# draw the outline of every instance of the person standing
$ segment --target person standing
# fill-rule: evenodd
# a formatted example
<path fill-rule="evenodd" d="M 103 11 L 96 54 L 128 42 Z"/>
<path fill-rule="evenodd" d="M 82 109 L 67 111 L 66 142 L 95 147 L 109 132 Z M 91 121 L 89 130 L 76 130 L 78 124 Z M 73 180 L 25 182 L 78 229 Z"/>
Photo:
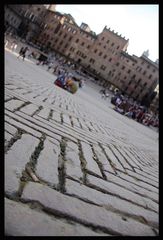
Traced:
<path fill-rule="evenodd" d="M 18 57 L 22 56 L 24 49 L 24 47 L 21 47 L 20 52 L 19 50 L 19 54 L 17 58 L 20 58 Z"/>
<path fill-rule="evenodd" d="M 18 57 L 22 56 L 23 60 L 24 61 L 26 54 L 27 51 L 29 50 L 28 47 L 22 47 L 19 52 L 19 56 L 16 58 L 20 58 Z"/>
<path fill-rule="evenodd" d="M 53 66 L 53 62 L 50 62 L 48 65 L 48 67 L 47 71 L 49 71 L 52 67 Z"/>
<path fill-rule="evenodd" d="M 80 78 L 79 83 L 79 88 L 82 88 L 82 80 Z"/>
<path fill-rule="evenodd" d="M 24 61 L 26 54 L 27 51 L 29 50 L 28 47 L 25 47 L 22 53 L 23 61 Z"/>

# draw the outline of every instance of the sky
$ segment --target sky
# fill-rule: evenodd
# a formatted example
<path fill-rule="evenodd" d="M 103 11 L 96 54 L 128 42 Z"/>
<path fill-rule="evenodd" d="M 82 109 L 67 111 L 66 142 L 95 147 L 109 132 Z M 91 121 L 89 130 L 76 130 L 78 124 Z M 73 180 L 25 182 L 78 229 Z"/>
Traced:
<path fill-rule="evenodd" d="M 115 32 L 117 32 L 127 39 L 129 39 L 129 45 L 126 51 L 131 55 L 135 55 L 140 57 L 144 51 L 149 50 L 149 57 L 152 61 L 156 61 L 159 57 L 159 9 L 159 4 L 131 4 L 129 5 L 125 4 L 121 5 L 117 4 L 116 5 L 108 4 L 90 4 L 86 5 L 74 4 L 73 5 L 69 4 L 56 4 L 56 11 L 63 13 L 71 14 L 75 21 L 80 26 L 82 22 L 88 24 L 92 31 L 93 31 L 98 35 L 104 28 L 106 26 Z"/>

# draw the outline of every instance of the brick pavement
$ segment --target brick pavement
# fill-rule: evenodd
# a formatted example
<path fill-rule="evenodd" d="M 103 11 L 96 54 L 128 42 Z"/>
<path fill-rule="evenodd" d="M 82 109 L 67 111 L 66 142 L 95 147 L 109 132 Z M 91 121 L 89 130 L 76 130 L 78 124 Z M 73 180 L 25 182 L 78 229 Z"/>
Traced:
<path fill-rule="evenodd" d="M 6 235 L 17 236 L 103 236 L 158 236 L 159 219 L 158 215 L 158 133 L 113 111 L 110 107 L 103 104 L 102 100 L 86 94 L 84 88 L 78 90 L 77 94 L 73 95 L 53 85 L 55 77 L 44 69 L 28 61 L 23 62 L 7 51 L 5 55 L 5 231 Z M 86 83 L 85 88 L 89 89 Z"/>

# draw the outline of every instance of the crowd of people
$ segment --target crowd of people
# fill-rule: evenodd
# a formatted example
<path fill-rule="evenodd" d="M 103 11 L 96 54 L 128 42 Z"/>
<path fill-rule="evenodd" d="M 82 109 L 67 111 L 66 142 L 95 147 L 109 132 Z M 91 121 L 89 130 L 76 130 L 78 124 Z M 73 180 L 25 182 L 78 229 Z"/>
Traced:
<path fill-rule="evenodd" d="M 12 52 L 16 52 L 16 50 L 18 46 L 18 42 L 15 40 L 10 42 L 9 40 L 5 39 L 5 48 L 9 47 L 9 48 Z M 26 58 L 28 51 L 29 53 L 29 48 L 26 46 L 22 46 L 19 51 L 19 54 L 17 58 L 19 59 L 21 56 L 24 62 L 25 56 Z"/>
<path fill-rule="evenodd" d="M 22 57 L 22 58 L 24 62 L 25 57 L 32 58 L 36 59 L 37 60 L 36 64 L 39 65 L 46 65 L 47 67 L 47 71 L 53 70 L 52 71 L 52 73 L 58 76 L 55 82 L 55 84 L 71 92 L 76 92 L 78 87 L 80 88 L 84 85 L 84 81 L 81 77 L 77 79 L 71 74 L 72 70 L 78 70 L 78 68 L 76 64 L 66 60 L 66 59 L 61 56 L 57 55 L 59 54 L 54 54 L 53 57 L 45 60 L 37 59 L 36 53 L 35 55 L 35 51 L 30 51 L 30 49 L 26 46 L 20 48 L 19 54 L 17 58 Z M 126 95 L 122 95 L 118 90 L 112 98 L 111 99 L 111 103 L 115 104 L 114 110 L 147 126 L 151 126 L 159 128 L 159 114 L 150 112 L 150 110 L 143 106 L 139 103 L 130 98 Z M 5 46 L 6 48 L 9 44 L 12 51 L 16 51 L 18 45 L 16 41 L 10 42 L 6 39 L 5 42 Z M 101 96 L 101 97 L 105 99 L 109 97 L 109 94 L 105 92 L 107 91 L 104 89 L 100 90 Z M 77 88 L 76 82 L 74 85 L 74 81 L 78 81 L 78 86 Z"/>
<path fill-rule="evenodd" d="M 154 113 L 150 111 L 147 107 L 143 106 L 139 103 L 137 101 L 133 101 L 133 99 L 123 95 L 117 92 L 117 94 L 116 92 L 113 98 L 112 96 L 111 102 L 115 105 L 114 110 L 124 115 L 137 121 L 138 122 L 143 124 L 147 126 L 151 126 L 159 128 L 159 117 L 158 113 Z"/>
<path fill-rule="evenodd" d="M 99 91 L 101 95 L 101 98 L 105 99 L 109 97 L 109 95 L 106 91 L 106 89 L 102 89 Z"/>
<path fill-rule="evenodd" d="M 56 83 L 54 84 L 64 89 L 70 91 L 68 92 L 75 93 L 77 91 L 77 87 L 76 83 L 74 86 L 74 83 L 71 73 L 64 72 L 60 72 L 60 73 L 54 83 Z"/>
<path fill-rule="evenodd" d="M 47 71 L 51 71 L 54 74 L 58 76 L 55 82 L 55 84 L 71 92 L 72 91 L 72 86 L 74 86 L 74 90 L 73 90 L 74 92 L 76 88 L 73 83 L 76 82 L 78 82 L 78 87 L 81 88 L 84 86 L 84 81 L 81 76 L 77 78 L 74 74 L 73 76 L 72 70 L 76 69 L 76 65 L 75 64 L 68 61 L 62 57 L 55 55 L 54 57 L 54 54 L 51 58 L 44 60 L 37 59 L 39 60 L 35 63 L 38 65 L 47 66 Z M 77 83 L 76 84 L 77 86 Z M 71 91 L 70 90 L 71 88 Z"/>
<path fill-rule="evenodd" d="M 42 55 L 39 55 L 39 51 L 31 49 L 28 45 L 23 44 L 18 53 L 17 59 L 22 58 L 23 62 L 26 58 L 35 60 L 37 65 L 47 66 L 47 71 L 51 71 L 54 74 L 58 76 L 56 82 L 55 80 L 55 84 L 73 93 L 77 91 L 78 87 L 82 88 L 84 84 L 84 80 L 83 80 L 80 75 L 77 79 L 76 77 L 72 75 L 73 70 L 77 70 L 78 68 L 76 64 L 72 62 L 67 60 L 62 56 L 56 53 L 53 53 L 49 58 L 48 54 L 47 57 L 39 57 Z M 15 39 L 13 40 L 5 38 L 5 48 L 9 48 L 12 52 L 15 52 L 18 46 L 18 41 Z"/>

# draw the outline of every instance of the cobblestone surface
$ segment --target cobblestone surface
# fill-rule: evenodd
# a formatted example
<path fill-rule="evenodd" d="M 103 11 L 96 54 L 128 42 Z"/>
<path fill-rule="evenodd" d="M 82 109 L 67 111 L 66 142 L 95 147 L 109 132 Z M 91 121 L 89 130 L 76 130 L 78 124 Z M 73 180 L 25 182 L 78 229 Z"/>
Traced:
<path fill-rule="evenodd" d="M 5 231 L 6 235 L 17 236 L 103 236 L 155 236 L 159 234 L 159 228 L 158 211 L 159 207 L 158 194 L 159 189 L 158 176 L 158 133 L 152 129 L 144 126 L 113 111 L 110 102 L 101 98 L 96 87 L 91 82 L 87 82 L 85 86 L 73 95 L 53 85 L 56 77 L 44 68 L 27 59 L 23 61 L 16 58 L 17 53 L 12 53 L 6 50 L 5 55 Z"/>

